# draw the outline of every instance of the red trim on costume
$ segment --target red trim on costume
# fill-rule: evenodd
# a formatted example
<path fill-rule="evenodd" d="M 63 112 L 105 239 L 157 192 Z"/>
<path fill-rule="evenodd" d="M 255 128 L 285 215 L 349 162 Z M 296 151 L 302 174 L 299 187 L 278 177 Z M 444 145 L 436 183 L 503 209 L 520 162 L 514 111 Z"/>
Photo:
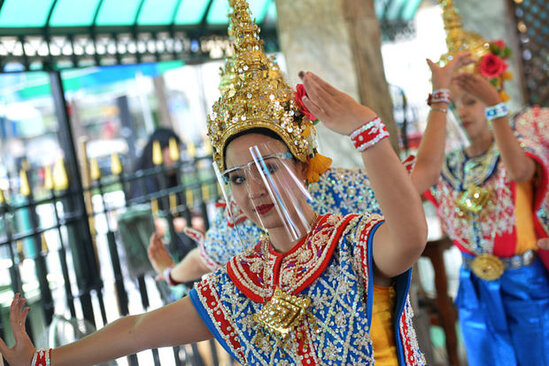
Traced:
<path fill-rule="evenodd" d="M 264 303 L 270 299 L 255 293 L 250 289 L 249 284 L 242 282 L 242 275 L 245 274 L 254 286 L 265 288 L 271 285 L 265 283 L 261 276 L 264 272 L 254 273 L 249 267 L 249 263 L 255 259 L 260 258 L 266 261 L 262 252 L 264 242 L 259 242 L 248 256 L 244 257 L 240 256 L 234 257 L 227 263 L 227 272 L 230 278 L 237 288 L 250 299 L 255 302 Z M 298 287 L 290 292 L 294 295 L 302 291 L 318 278 L 321 275 L 328 265 L 339 240 L 349 221 L 359 215 L 349 215 L 339 222 L 335 233 L 329 233 L 333 240 L 322 248 L 325 252 L 324 261 L 313 268 L 311 272 L 307 272 L 307 279 Z M 331 215 L 327 214 L 319 217 L 312 234 L 303 239 L 289 251 L 285 253 L 276 252 L 272 246 L 269 249 L 269 254 L 275 257 L 275 263 L 272 268 L 273 282 L 274 285 L 279 284 L 280 271 L 280 267 L 284 259 L 288 256 L 303 248 L 303 246 L 311 242 L 314 237 L 320 230 L 325 231 L 330 228 L 327 220 Z M 307 268 L 307 262 L 301 268 Z M 246 273 L 238 273 L 243 270 Z"/>
<path fill-rule="evenodd" d="M 516 221 L 513 229 L 510 233 L 503 233 L 498 236 L 494 238 L 493 245 L 493 255 L 500 257 L 511 257 L 516 254 L 517 240 L 517 234 Z M 513 216 L 516 220 L 516 183 L 509 180 L 510 187 L 511 193 L 511 201 L 513 204 Z"/>
<path fill-rule="evenodd" d="M 414 350 L 410 341 L 410 330 L 408 329 L 408 325 L 406 321 L 406 309 L 402 313 L 400 321 L 400 327 L 401 339 L 403 343 L 405 361 L 407 365 L 412 365 L 415 363 L 414 356 Z"/>
<path fill-rule="evenodd" d="M 424 192 L 424 194 L 425 198 L 429 201 L 437 208 L 439 207 L 439 203 L 438 203 L 433 195 L 430 190 L 429 188 L 428 190 Z"/>
<path fill-rule="evenodd" d="M 207 279 L 199 283 L 195 288 L 207 301 L 202 301 L 202 305 L 210 310 L 209 312 L 213 317 L 212 321 L 217 323 L 217 330 L 226 337 L 224 341 L 229 342 L 232 348 L 242 361 L 244 358 L 244 354 L 242 351 L 242 346 L 236 333 L 234 332 L 230 322 L 226 318 L 223 310 L 221 310 L 222 305 L 212 289 L 208 280 Z"/>
<path fill-rule="evenodd" d="M 255 293 L 241 283 L 234 269 L 235 264 L 233 264 L 236 260 L 245 261 L 245 257 L 243 258 L 239 258 L 237 256 L 232 258 L 227 264 L 227 273 L 230 279 L 241 292 L 247 297 L 253 301 L 259 303 L 265 303 L 269 300 Z M 255 275 L 249 271 L 246 273 L 250 276 L 255 277 L 255 279 L 252 278 L 252 282 L 259 284 L 259 276 Z M 254 253 L 251 255 L 256 255 L 261 249 L 262 242 L 259 242 L 254 248 Z M 264 286 L 266 284 L 261 284 Z"/>
<path fill-rule="evenodd" d="M 540 158 L 533 154 L 527 152 L 526 155 L 533 159 L 538 164 L 542 167 L 541 172 L 540 183 L 534 186 L 534 208 L 533 206 L 534 214 L 534 228 L 538 239 L 548 237 L 549 235 L 545 230 L 540 222 L 536 212 L 541 206 L 546 195 L 549 195 L 549 167 L 545 166 Z M 544 265 L 549 270 L 549 250 L 538 249 L 538 254 Z M 534 124 L 536 128 L 538 124 Z M 539 107 L 537 111 L 539 114 Z"/>
<path fill-rule="evenodd" d="M 548 173 L 549 167 L 544 166 L 543 162 L 538 156 L 528 152 L 526 152 L 526 155 L 534 160 L 538 164 L 542 167 L 541 172 L 540 182 L 534 188 L 534 212 L 538 210 L 541 206 L 545 197 L 548 193 L 549 187 L 549 171 Z"/>
<path fill-rule="evenodd" d="M 339 227 L 336 232 L 331 243 L 327 243 L 329 244 L 328 251 L 324 261 L 303 284 L 296 289 L 293 294 L 299 293 L 312 284 L 324 271 L 327 267 L 332 257 L 334 251 L 340 238 L 348 223 L 351 220 L 360 215 L 348 215 L 345 220 L 339 223 Z"/>

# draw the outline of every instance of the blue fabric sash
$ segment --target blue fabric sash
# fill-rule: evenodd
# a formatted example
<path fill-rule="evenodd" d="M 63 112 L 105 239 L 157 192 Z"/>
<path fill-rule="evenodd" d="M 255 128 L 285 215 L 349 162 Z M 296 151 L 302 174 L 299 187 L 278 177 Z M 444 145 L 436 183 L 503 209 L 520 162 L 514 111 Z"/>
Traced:
<path fill-rule="evenodd" d="M 456 301 L 459 312 L 459 317 L 467 353 L 469 366 L 482 365 L 542 365 L 549 366 L 549 274 L 538 258 L 532 265 L 505 271 L 501 278 L 491 281 L 480 279 L 467 268 L 462 267 L 460 271 L 460 284 Z"/>

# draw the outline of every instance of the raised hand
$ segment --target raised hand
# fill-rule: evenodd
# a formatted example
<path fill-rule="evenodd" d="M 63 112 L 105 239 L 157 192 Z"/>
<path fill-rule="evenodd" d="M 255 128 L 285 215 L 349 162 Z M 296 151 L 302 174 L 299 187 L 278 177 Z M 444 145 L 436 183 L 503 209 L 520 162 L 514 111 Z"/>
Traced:
<path fill-rule="evenodd" d="M 542 238 L 537 241 L 537 245 L 540 249 L 549 250 L 549 238 Z"/>
<path fill-rule="evenodd" d="M 337 89 L 316 75 L 310 72 L 300 72 L 300 77 L 302 80 L 307 94 L 302 100 L 305 105 L 313 115 L 319 118 L 326 127 L 333 131 L 343 135 L 348 135 L 368 121 L 376 117 L 376 113 L 369 108 L 360 104 L 347 94 Z"/>
<path fill-rule="evenodd" d="M 485 78 L 479 75 L 470 73 L 463 73 L 453 77 L 456 83 L 456 84 L 466 92 L 481 101 L 487 106 L 492 106 L 502 102 L 501 98 L 496 88 Z"/>
<path fill-rule="evenodd" d="M 439 65 L 428 59 L 426 60 L 432 74 L 432 78 L 433 90 L 442 89 L 448 89 L 450 86 L 453 77 L 456 71 L 462 67 L 475 62 L 471 57 L 470 52 L 464 52 L 457 55 L 449 62 L 443 67 L 437 66 Z"/>
<path fill-rule="evenodd" d="M 10 323 L 15 340 L 15 345 L 9 349 L 2 339 L 0 339 L 0 352 L 12 366 L 26 366 L 30 365 L 35 351 L 35 348 L 25 330 L 25 323 L 29 308 L 25 306 L 25 299 L 17 292 L 12 302 L 10 310 Z"/>
<path fill-rule="evenodd" d="M 153 267 L 157 273 L 156 280 L 160 281 L 165 279 L 163 274 L 164 270 L 170 267 L 174 266 L 174 262 L 163 243 L 161 237 L 158 233 L 154 233 L 150 239 L 150 244 L 148 250 L 148 256 L 151 263 Z"/>

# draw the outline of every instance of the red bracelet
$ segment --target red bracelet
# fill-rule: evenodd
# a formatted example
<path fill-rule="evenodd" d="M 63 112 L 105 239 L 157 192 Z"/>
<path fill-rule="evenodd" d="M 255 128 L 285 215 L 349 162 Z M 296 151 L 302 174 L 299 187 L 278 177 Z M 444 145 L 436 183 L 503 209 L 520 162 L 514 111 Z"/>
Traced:
<path fill-rule="evenodd" d="M 50 366 L 50 357 L 52 349 L 51 348 L 47 350 L 43 349 L 35 351 L 31 364 L 31 366 Z"/>
<path fill-rule="evenodd" d="M 438 89 L 440 90 L 435 90 L 431 93 L 429 95 L 427 100 L 427 104 L 430 106 L 434 103 L 444 103 L 449 104 L 450 102 L 450 90 L 448 89 Z"/>
<path fill-rule="evenodd" d="M 357 129 L 350 134 L 351 139 L 353 142 L 355 147 L 358 151 L 362 152 L 378 143 L 380 141 L 389 136 L 384 124 L 378 116 L 376 118 L 368 122 L 361 127 Z"/>
<path fill-rule="evenodd" d="M 171 277 L 171 272 L 173 268 L 173 266 L 166 268 L 163 272 L 164 277 L 166 282 L 171 286 L 176 286 L 182 284 L 179 282 L 174 280 L 172 276 Z"/>

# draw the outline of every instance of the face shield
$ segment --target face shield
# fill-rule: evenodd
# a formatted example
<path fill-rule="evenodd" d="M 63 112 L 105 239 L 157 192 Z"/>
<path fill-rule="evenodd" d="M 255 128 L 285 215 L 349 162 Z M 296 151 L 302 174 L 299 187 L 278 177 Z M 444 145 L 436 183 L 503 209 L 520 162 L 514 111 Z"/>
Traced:
<path fill-rule="evenodd" d="M 455 151 L 464 149 L 470 146 L 470 140 L 468 135 L 466 131 L 463 127 L 461 122 L 457 111 L 454 105 L 450 103 L 447 115 L 447 122 L 446 137 L 445 152 L 446 154 Z"/>
<path fill-rule="evenodd" d="M 286 149 L 275 143 L 251 146 L 245 156 L 240 156 L 239 160 L 242 164 L 230 167 L 223 172 L 217 172 L 225 199 L 229 202 L 231 197 L 245 214 L 265 231 L 283 229 L 290 240 L 295 241 L 300 239 L 310 231 L 313 224 L 314 214 L 310 206 L 313 199 L 305 187 L 304 174 L 300 173 L 301 166 Z"/>

